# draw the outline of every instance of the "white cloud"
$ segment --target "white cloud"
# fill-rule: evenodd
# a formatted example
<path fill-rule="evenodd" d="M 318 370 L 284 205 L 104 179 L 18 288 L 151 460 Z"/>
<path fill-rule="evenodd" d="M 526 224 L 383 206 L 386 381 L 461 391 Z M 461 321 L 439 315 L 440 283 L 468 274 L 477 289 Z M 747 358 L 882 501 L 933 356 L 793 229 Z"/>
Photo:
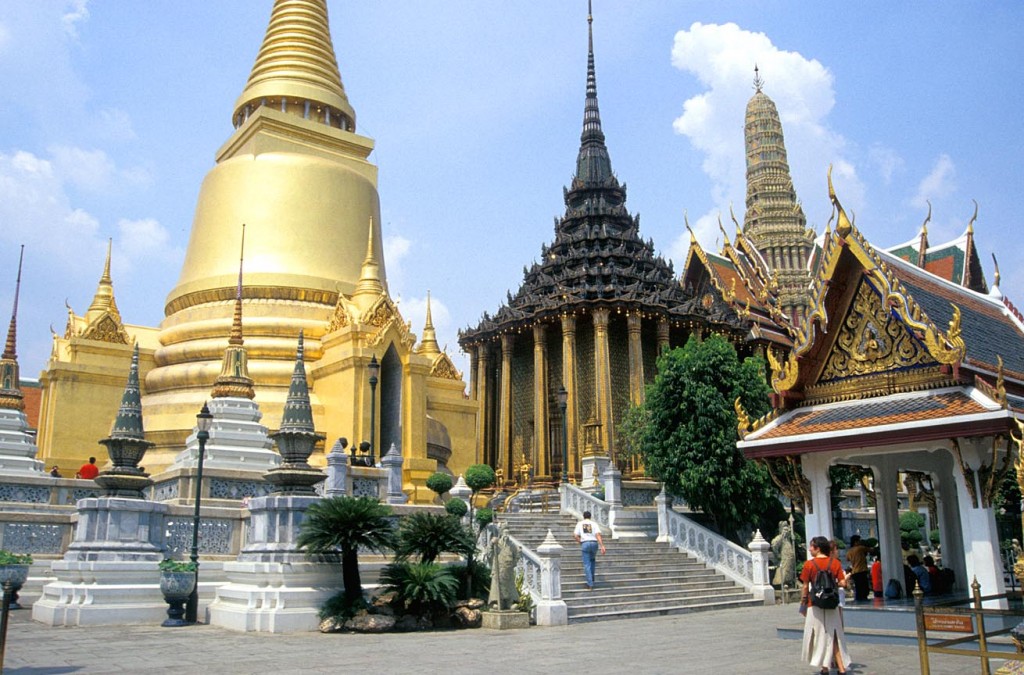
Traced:
<path fill-rule="evenodd" d="M 830 163 L 842 167 L 842 172 L 832 171 L 843 201 L 853 207 L 862 205 L 865 190 L 852 163 L 842 157 L 847 141 L 827 125 L 826 119 L 835 102 L 832 75 L 824 65 L 797 52 L 781 50 L 764 34 L 744 30 L 732 22 L 720 25 L 695 23 L 689 29 L 676 33 L 671 61 L 676 68 L 693 74 L 707 89 L 684 102 L 682 114 L 674 122 L 674 128 L 704 154 L 702 168 L 713 181 L 713 199 L 718 203 L 711 228 L 706 227 L 707 214 L 698 220 L 701 243 L 710 246 L 714 239 L 706 240 L 708 233 L 717 233 L 717 209 L 727 214 L 730 202 L 735 205 L 738 218 L 742 219 L 746 185 L 745 153 L 742 132 L 746 105 L 753 94 L 752 83 L 755 63 L 765 83 L 763 91 L 776 103 L 783 127 L 791 171 L 799 200 L 825 205 L 825 174 Z M 820 227 L 815 218 L 827 218 L 827 212 L 807 214 L 811 225 Z"/>
<path fill-rule="evenodd" d="M 869 159 L 878 171 L 885 184 L 890 184 L 894 175 L 898 171 L 902 171 L 904 167 L 904 161 L 893 149 L 876 142 L 869 148 L 868 155 Z"/>
<path fill-rule="evenodd" d="M 116 171 L 115 164 L 103 150 L 86 150 L 81 148 L 64 146 L 52 146 L 49 150 L 53 157 L 53 162 L 57 172 L 75 187 L 91 192 L 98 192 L 104 190 L 112 184 Z"/>
<path fill-rule="evenodd" d="M 66 33 L 72 37 L 77 37 L 77 27 L 79 23 L 83 22 L 89 18 L 88 0 L 68 0 L 65 11 L 61 16 L 61 23 Z"/>
<path fill-rule="evenodd" d="M 933 201 L 951 194 L 956 190 L 955 175 L 955 166 L 951 158 L 947 154 L 943 154 L 938 157 L 929 174 L 923 178 L 919 184 L 917 192 L 911 201 L 912 205 L 919 208 L 926 208 L 928 199 Z"/>
<path fill-rule="evenodd" d="M 134 140 L 136 136 L 131 119 L 127 112 L 114 108 L 100 110 L 98 117 L 98 125 L 99 133 L 105 138 L 119 141 Z"/>

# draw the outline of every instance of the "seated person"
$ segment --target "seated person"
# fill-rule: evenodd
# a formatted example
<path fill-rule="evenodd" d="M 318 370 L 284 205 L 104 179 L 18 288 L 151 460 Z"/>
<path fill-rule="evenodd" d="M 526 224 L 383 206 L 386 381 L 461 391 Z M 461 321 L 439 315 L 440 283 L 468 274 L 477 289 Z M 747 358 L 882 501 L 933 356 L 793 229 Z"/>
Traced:
<path fill-rule="evenodd" d="M 932 586 L 928 571 L 916 554 L 911 554 L 907 559 L 907 563 L 917 583 L 925 594 L 931 594 L 932 590 Z M 911 589 L 911 594 L 914 592 Z"/>
<path fill-rule="evenodd" d="M 938 594 L 946 592 L 942 588 L 942 583 L 941 574 L 935 563 L 934 558 L 930 555 L 923 556 L 923 565 L 928 572 L 931 589 L 934 594 Z"/>

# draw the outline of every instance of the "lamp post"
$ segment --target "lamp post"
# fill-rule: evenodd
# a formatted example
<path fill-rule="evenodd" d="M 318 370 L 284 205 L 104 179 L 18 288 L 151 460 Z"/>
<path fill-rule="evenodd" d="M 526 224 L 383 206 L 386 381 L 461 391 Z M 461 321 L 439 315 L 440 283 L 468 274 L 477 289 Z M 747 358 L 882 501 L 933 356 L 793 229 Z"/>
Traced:
<path fill-rule="evenodd" d="M 380 370 L 380 365 L 374 354 L 368 364 L 369 380 L 371 391 L 371 403 L 370 437 L 369 462 L 370 466 L 374 466 L 374 455 L 376 446 L 375 439 L 376 387 Z"/>
<path fill-rule="evenodd" d="M 568 437 L 567 430 L 567 407 L 568 393 L 563 384 L 557 393 L 559 406 L 561 411 L 562 423 L 562 475 L 561 480 L 563 484 L 568 483 L 568 454 L 567 441 Z"/>
<path fill-rule="evenodd" d="M 197 622 L 199 577 L 198 572 L 199 565 L 198 558 L 198 535 L 200 523 L 200 511 L 205 447 L 210 435 L 209 432 L 212 426 L 213 417 L 205 402 L 197 418 L 197 430 L 196 437 L 199 445 L 198 464 L 196 480 L 192 538 L 190 558 L 195 567 L 195 584 L 186 606 L 185 621 L 192 623 Z"/>

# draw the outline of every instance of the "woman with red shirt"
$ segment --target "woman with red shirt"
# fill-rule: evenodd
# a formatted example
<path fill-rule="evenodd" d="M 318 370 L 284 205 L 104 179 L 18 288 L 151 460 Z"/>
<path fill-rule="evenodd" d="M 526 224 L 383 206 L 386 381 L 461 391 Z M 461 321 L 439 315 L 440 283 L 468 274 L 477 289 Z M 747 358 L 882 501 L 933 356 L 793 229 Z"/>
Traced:
<path fill-rule="evenodd" d="M 804 565 L 800 578 L 803 583 L 802 602 L 807 608 L 802 649 L 802 657 L 812 665 L 819 668 L 822 675 L 828 675 L 830 664 L 834 661 L 840 673 L 845 673 L 851 661 L 846 648 L 842 621 L 839 608 L 827 609 L 809 604 L 810 585 L 821 570 L 827 570 L 837 582 L 838 587 L 846 588 L 847 584 L 842 566 L 837 559 L 830 558 L 831 546 L 827 538 L 821 536 L 812 538 L 809 547 L 812 557 Z"/>

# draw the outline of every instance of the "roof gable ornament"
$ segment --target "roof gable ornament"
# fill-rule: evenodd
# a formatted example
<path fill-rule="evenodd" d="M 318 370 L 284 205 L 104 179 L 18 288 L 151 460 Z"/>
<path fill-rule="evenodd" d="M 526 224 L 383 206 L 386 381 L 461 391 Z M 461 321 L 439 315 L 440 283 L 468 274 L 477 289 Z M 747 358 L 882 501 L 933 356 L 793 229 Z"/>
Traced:
<path fill-rule="evenodd" d="M 127 345 L 131 343 L 115 301 L 113 285 L 111 275 L 111 260 L 112 240 L 108 240 L 108 247 L 103 272 L 100 279 L 92 302 L 84 317 L 87 324 L 81 334 L 83 338 L 110 343 Z"/>

